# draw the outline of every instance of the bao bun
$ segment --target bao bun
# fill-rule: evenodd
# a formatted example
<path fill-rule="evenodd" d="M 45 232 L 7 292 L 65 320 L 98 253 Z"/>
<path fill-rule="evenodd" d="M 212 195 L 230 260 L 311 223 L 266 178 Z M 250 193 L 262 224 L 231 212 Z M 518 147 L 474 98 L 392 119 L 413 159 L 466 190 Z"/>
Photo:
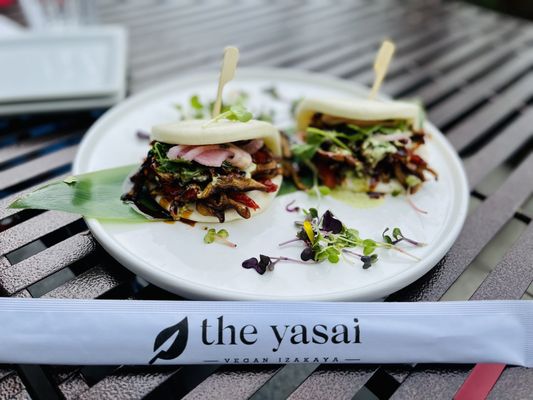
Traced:
<path fill-rule="evenodd" d="M 246 122 L 238 122 L 222 120 L 209 123 L 209 120 L 185 120 L 179 122 L 157 125 L 152 128 L 151 139 L 169 144 L 194 145 L 222 144 L 244 140 L 263 139 L 266 146 L 272 151 L 275 156 L 281 156 L 281 144 L 279 131 L 271 124 L 263 121 L 253 120 Z M 265 210 L 276 196 L 282 182 L 281 174 L 271 180 L 279 187 L 277 191 L 269 193 L 256 190 L 245 193 L 260 206 L 257 210 L 250 209 L 251 217 Z M 208 223 L 219 223 L 218 219 L 213 216 L 205 216 L 197 212 L 194 203 L 189 205 L 192 214 L 186 218 L 193 221 Z M 243 219 L 234 209 L 225 210 L 225 222 Z M 156 197 L 159 204 L 164 207 L 168 202 L 161 203 Z"/>
<path fill-rule="evenodd" d="M 185 120 L 179 122 L 157 125 L 152 128 L 151 139 L 165 143 L 171 144 L 192 145 L 203 145 L 220 144 L 253 139 L 263 139 L 267 147 L 277 156 L 281 155 L 280 135 L 278 130 L 271 124 L 263 121 L 253 120 L 246 122 L 237 122 L 225 120 L 216 121 L 211 123 L 207 120 Z"/>
<path fill-rule="evenodd" d="M 412 125 L 413 129 L 418 130 L 421 128 L 421 110 L 419 106 L 413 103 L 397 101 L 370 100 L 364 99 L 345 100 L 337 99 L 326 99 L 306 98 L 300 104 L 297 110 L 297 129 L 302 132 L 307 128 L 314 114 L 319 113 L 326 115 L 358 121 L 406 120 Z"/>

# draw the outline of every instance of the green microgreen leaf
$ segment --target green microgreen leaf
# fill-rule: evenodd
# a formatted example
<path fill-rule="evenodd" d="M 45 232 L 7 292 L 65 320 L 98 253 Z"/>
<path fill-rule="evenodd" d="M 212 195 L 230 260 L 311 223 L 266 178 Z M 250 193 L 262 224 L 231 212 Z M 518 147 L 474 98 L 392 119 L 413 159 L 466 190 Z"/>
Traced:
<path fill-rule="evenodd" d="M 414 187 L 422 183 L 421 179 L 414 175 L 408 175 L 405 180 L 405 181 L 409 188 L 410 187 Z"/>
<path fill-rule="evenodd" d="M 274 86 L 271 87 L 263 89 L 263 92 L 270 95 L 273 99 L 279 100 L 280 98 L 280 96 L 276 87 Z"/>
<path fill-rule="evenodd" d="M 191 107 L 196 110 L 203 110 L 204 106 L 200 100 L 198 95 L 192 95 L 189 101 Z"/>
<path fill-rule="evenodd" d="M 217 231 L 213 228 L 210 229 L 209 228 L 203 239 L 204 243 L 209 244 L 213 243 L 215 240 L 216 232 Z"/>
<path fill-rule="evenodd" d="M 248 122 L 253 118 L 253 114 L 246 109 L 243 105 L 238 104 L 230 107 L 227 111 L 223 112 L 216 117 L 207 122 L 205 125 L 206 126 L 222 119 L 226 119 L 231 121 Z"/>
<path fill-rule="evenodd" d="M 394 189 L 391 193 L 392 196 L 395 197 L 396 197 L 402 193 L 402 190 L 398 189 Z"/>
<path fill-rule="evenodd" d="M 393 229 L 392 234 L 393 238 L 396 240 L 404 236 L 402 234 L 401 229 L 396 227 L 396 228 Z"/>
<path fill-rule="evenodd" d="M 313 158 L 315 154 L 319 147 L 319 146 L 320 145 L 316 144 L 302 143 L 304 144 L 300 144 L 294 145 L 291 149 L 291 150 L 295 158 L 301 161 L 309 160 Z"/>
<path fill-rule="evenodd" d="M 225 239 L 229 237 L 229 235 L 228 231 L 224 229 L 220 229 L 216 234 L 217 237 Z"/>
<path fill-rule="evenodd" d="M 246 109 L 243 105 L 235 105 L 230 107 L 229 113 L 230 113 L 227 118 L 231 120 L 236 120 L 242 122 L 247 122 L 253 118 L 253 114 Z"/>

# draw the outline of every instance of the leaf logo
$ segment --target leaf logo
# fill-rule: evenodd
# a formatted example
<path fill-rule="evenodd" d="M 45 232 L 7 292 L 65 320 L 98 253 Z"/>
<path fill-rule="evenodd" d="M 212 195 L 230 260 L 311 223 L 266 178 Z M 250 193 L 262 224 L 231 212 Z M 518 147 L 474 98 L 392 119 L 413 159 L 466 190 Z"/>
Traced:
<path fill-rule="evenodd" d="M 170 360 L 177 358 L 185 350 L 188 339 L 188 320 L 186 316 L 181 321 L 174 325 L 164 329 L 156 336 L 154 343 L 154 352 L 161 348 L 161 346 L 169 341 L 173 335 L 177 332 L 177 334 L 175 338 L 166 350 L 160 350 L 149 362 L 150 365 L 154 363 L 157 359 Z"/>

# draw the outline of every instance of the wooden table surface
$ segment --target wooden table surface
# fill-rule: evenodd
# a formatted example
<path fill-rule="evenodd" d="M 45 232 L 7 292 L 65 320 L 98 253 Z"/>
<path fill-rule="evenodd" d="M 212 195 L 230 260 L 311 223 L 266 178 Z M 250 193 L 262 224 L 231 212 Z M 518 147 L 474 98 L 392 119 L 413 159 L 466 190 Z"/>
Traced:
<path fill-rule="evenodd" d="M 231 43 L 241 48 L 241 66 L 274 66 L 316 71 L 367 84 L 371 83 L 373 57 L 382 39 L 388 36 L 397 43 L 397 53 L 383 89 L 393 96 L 421 98 L 427 108 L 429 118 L 443 131 L 464 160 L 471 190 L 471 207 L 463 231 L 450 251 L 431 272 L 405 289 L 389 297 L 387 301 L 415 301 L 507 299 L 531 298 L 527 292 L 533 280 L 533 154 L 533 31 L 532 24 L 458 2 L 413 0 L 348 0 L 234 1 L 100 0 L 97 6 L 101 22 L 122 24 L 129 28 L 129 93 L 135 93 L 154 84 L 200 68 L 219 66 L 221 48 Z M 96 242 L 79 216 L 53 211 L 18 211 L 5 208 L 15 197 L 48 180 L 67 174 L 81 137 L 103 110 L 0 118 L 0 295 L 18 297 L 137 299 L 180 299 L 135 277 L 111 257 Z M 210 398 L 373 399 L 451 399 L 471 372 L 472 365 L 286 365 L 250 366 L 114 367 L 0 365 L 0 398 L 22 398 L 49 399 Z M 490 393 L 490 399 L 533 399 L 533 370 L 507 366 Z M 17 9 L 7 9 L 6 14 L 20 19 Z"/>

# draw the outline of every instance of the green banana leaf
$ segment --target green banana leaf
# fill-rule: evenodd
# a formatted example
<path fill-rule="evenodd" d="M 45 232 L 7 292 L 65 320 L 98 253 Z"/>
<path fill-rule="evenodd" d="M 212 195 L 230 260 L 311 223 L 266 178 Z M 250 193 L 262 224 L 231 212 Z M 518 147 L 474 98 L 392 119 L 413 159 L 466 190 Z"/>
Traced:
<path fill-rule="evenodd" d="M 38 209 L 63 211 L 82 215 L 90 218 L 119 220 L 137 222 L 151 220 L 132 209 L 130 205 L 121 201 L 120 197 L 123 193 L 123 185 L 128 176 L 137 169 L 139 165 L 130 165 L 102 170 L 70 177 L 53 182 L 24 195 L 9 205 L 9 208 L 22 209 Z M 297 190 L 292 183 L 284 182 L 278 194 L 281 195 L 293 192 Z"/>
<path fill-rule="evenodd" d="M 82 215 L 91 218 L 136 221 L 147 221 L 148 219 L 135 211 L 127 204 L 120 200 L 126 178 L 139 166 L 135 165 L 129 165 L 68 177 L 63 180 L 58 180 L 39 188 L 34 191 L 24 195 L 12 203 L 9 207 L 19 209 L 38 209 L 63 211 Z"/>

